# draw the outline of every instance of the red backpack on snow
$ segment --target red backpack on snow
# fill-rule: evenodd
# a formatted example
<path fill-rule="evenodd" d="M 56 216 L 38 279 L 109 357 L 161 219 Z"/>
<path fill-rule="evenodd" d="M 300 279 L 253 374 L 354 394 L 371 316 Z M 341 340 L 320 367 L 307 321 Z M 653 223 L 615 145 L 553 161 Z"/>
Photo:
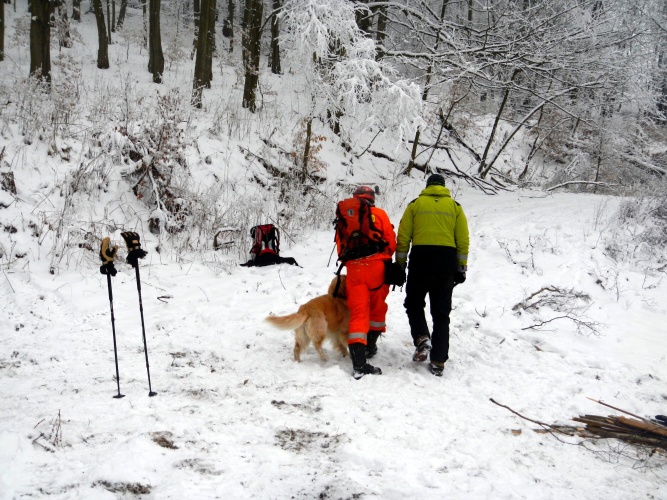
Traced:
<path fill-rule="evenodd" d="M 240 265 L 249 267 L 256 266 L 263 266 L 286 263 L 299 266 L 294 258 L 290 257 L 282 257 L 279 255 L 280 241 L 280 233 L 277 227 L 272 224 L 264 224 L 255 226 L 250 229 L 250 235 L 253 241 L 250 253 L 251 259 L 244 264 Z"/>
<path fill-rule="evenodd" d="M 252 260 L 255 260 L 258 256 L 269 253 L 279 256 L 280 236 L 279 230 L 272 224 L 264 224 L 255 226 L 250 229 L 250 235 L 253 240 L 253 244 L 250 251 Z"/>

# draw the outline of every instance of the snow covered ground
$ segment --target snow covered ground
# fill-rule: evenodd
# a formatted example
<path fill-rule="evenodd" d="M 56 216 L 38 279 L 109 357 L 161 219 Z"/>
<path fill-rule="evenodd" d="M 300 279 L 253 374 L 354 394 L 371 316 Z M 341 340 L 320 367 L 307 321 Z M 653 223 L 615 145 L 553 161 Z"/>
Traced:
<path fill-rule="evenodd" d="M 282 252 L 301 266 L 240 267 L 236 256 L 219 252 L 209 260 L 164 246 L 144 228 L 150 211 L 132 196 L 111 150 L 95 151 L 82 125 L 81 141 L 24 140 L 15 122 L 1 129 L 0 145 L 16 179 L 17 195 L 0 190 L 0 435 L 0 498 L 102 499 L 107 498 L 423 499 L 667 499 L 667 462 L 662 451 L 649 456 L 615 441 L 593 441 L 533 432 L 540 427 L 491 402 L 495 401 L 537 421 L 569 425 L 577 415 L 615 413 L 589 397 L 646 417 L 667 413 L 667 287 L 663 262 L 612 261 L 607 245 L 614 234 L 618 198 L 521 190 L 488 196 L 464 185 L 451 186 L 469 218 L 471 241 L 468 281 L 455 289 L 450 358 L 440 379 L 410 360 L 413 350 L 400 288 L 389 294 L 388 330 L 373 361 L 384 374 L 353 380 L 350 362 L 325 344 L 330 360 L 322 363 L 311 347 L 297 364 L 292 360 L 293 334 L 273 329 L 262 321 L 269 313 L 286 314 L 325 290 L 334 273 L 332 231 L 306 229 L 282 237 Z M 265 109 L 255 122 L 238 110 L 242 85 L 228 56 L 204 98 L 209 109 L 189 122 L 196 145 L 189 148 L 192 184 L 228 186 L 222 195 L 262 193 L 254 179 L 268 179 L 253 154 L 271 154 L 262 139 L 268 138 L 288 149 L 307 99 L 283 97 L 288 75 L 265 82 Z M 108 114 L 111 121 L 127 96 L 144 95 L 130 106 L 137 111 L 156 90 L 145 70 L 146 54 L 121 38 L 110 48 L 111 70 L 96 70 L 96 27 L 89 13 L 77 28 L 85 43 L 76 43 L 76 62 L 81 65 L 81 99 L 91 99 L 74 121 Z M 360 158 L 373 133 L 354 144 L 356 159 L 332 140 L 323 142 L 320 157 L 327 165 L 325 190 L 339 182 L 377 182 L 382 188 L 378 201 L 397 226 L 405 206 L 425 184 L 416 171 L 410 180 L 396 174 L 403 167 L 368 154 Z M 120 230 L 139 230 L 148 255 L 141 263 L 141 285 L 153 398 L 149 391 L 135 275 L 120 250 L 113 290 L 122 400 L 112 398 L 117 392 L 108 290 L 97 259 L 100 232 L 121 244 Z M 0 68 L 1 83 L 8 88 L 28 73 L 28 50 L 11 42 L 6 49 L 11 61 Z M 165 71 L 165 84 L 191 89 L 191 63 L 187 55 Z M 404 158 L 408 149 L 377 140 L 372 147 Z M 90 183 L 69 198 L 68 183 L 85 175 Z M 21 16 L 26 14 L 8 9 L 10 31 Z M 312 211 L 304 217 L 333 219 L 334 199 L 330 216 Z M 75 246 L 77 241 L 92 242 L 89 250 Z M 95 169 L 107 171 L 96 185 Z"/>
<path fill-rule="evenodd" d="M 381 340 L 375 363 L 384 374 L 353 380 L 349 358 L 341 358 L 325 343 L 330 360 L 322 363 L 310 347 L 299 364 L 292 360 L 292 333 L 275 330 L 261 321 L 268 313 L 287 314 L 312 297 L 325 292 L 335 268 L 326 264 L 333 244 L 331 232 L 314 232 L 295 244 L 284 241 L 282 254 L 294 257 L 302 267 L 232 268 L 230 272 L 201 264 L 160 263 L 148 240 L 149 255 L 141 263 L 142 292 L 152 387 L 159 395 L 149 398 L 134 270 L 121 261 L 113 285 L 122 399 L 111 398 L 117 393 L 106 279 L 91 260 L 90 268 L 50 275 L 44 262 L 31 262 L 27 269 L 9 269 L 0 279 L 2 347 L 0 365 L 0 498 L 115 498 L 143 494 L 153 498 L 666 498 L 665 454 L 657 453 L 643 463 L 618 443 L 533 433 L 537 426 L 490 402 L 491 398 L 528 417 L 548 423 L 573 424 L 570 418 L 588 413 L 606 415 L 614 412 L 586 398 L 594 398 L 646 417 L 667 411 L 667 345 L 665 287 L 659 276 L 646 278 L 641 270 L 624 267 L 606 258 L 594 223 L 604 209 L 608 217 L 619 201 L 584 195 L 519 192 L 485 196 L 471 190 L 459 190 L 459 199 L 468 215 L 472 236 L 469 278 L 455 289 L 450 360 L 441 379 L 430 375 L 425 366 L 411 361 L 412 346 L 399 288 L 389 295 L 388 332 Z M 538 329 L 523 329 L 563 314 L 547 308 L 519 315 L 512 308 L 546 285 L 590 296 L 574 317 L 593 325 L 596 331 L 577 333 L 573 319 L 555 320 Z M 401 213 L 389 213 L 396 224 Z"/>

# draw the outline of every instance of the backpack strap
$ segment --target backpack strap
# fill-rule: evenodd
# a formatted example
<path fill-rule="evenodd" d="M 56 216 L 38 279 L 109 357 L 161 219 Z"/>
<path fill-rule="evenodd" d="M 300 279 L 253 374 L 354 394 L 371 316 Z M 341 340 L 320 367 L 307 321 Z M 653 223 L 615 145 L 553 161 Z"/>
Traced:
<path fill-rule="evenodd" d="M 341 281 L 340 274 L 341 276 L 341 271 L 345 264 L 341 262 L 336 272 L 337 280 L 336 284 L 333 291 L 333 297 L 338 297 L 338 293 L 340 286 Z"/>

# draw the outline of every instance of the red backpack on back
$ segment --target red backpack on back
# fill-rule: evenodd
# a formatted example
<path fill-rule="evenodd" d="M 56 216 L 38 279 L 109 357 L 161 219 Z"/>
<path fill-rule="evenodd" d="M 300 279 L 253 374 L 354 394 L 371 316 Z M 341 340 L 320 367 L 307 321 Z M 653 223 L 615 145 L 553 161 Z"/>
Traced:
<path fill-rule="evenodd" d="M 342 264 L 350 260 L 362 258 L 383 251 L 388 244 L 383 238 L 381 233 L 374 224 L 374 217 L 371 212 L 371 204 L 364 199 L 356 198 L 350 198 L 340 201 L 337 206 L 335 224 L 338 259 Z"/>

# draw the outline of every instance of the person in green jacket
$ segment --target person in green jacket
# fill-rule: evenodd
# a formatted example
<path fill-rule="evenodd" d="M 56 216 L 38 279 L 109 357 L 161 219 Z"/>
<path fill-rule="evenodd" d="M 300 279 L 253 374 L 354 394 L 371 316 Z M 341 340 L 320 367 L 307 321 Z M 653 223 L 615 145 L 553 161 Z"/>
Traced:
<path fill-rule="evenodd" d="M 436 376 L 442 376 L 444 365 L 449 356 L 449 317 L 452 306 L 452 294 L 454 286 L 466 280 L 469 239 L 467 219 L 461 206 L 451 198 L 449 189 L 445 187 L 445 178 L 439 174 L 431 174 L 427 180 L 426 187 L 415 200 L 411 201 L 406 208 L 399 225 L 397 236 L 396 261 L 405 269 L 409 260 L 404 307 L 408 317 L 415 350 L 413 361 L 424 362 L 430 354 L 429 370 Z M 431 338 L 425 316 L 425 296 L 429 295 L 433 329 Z"/>

